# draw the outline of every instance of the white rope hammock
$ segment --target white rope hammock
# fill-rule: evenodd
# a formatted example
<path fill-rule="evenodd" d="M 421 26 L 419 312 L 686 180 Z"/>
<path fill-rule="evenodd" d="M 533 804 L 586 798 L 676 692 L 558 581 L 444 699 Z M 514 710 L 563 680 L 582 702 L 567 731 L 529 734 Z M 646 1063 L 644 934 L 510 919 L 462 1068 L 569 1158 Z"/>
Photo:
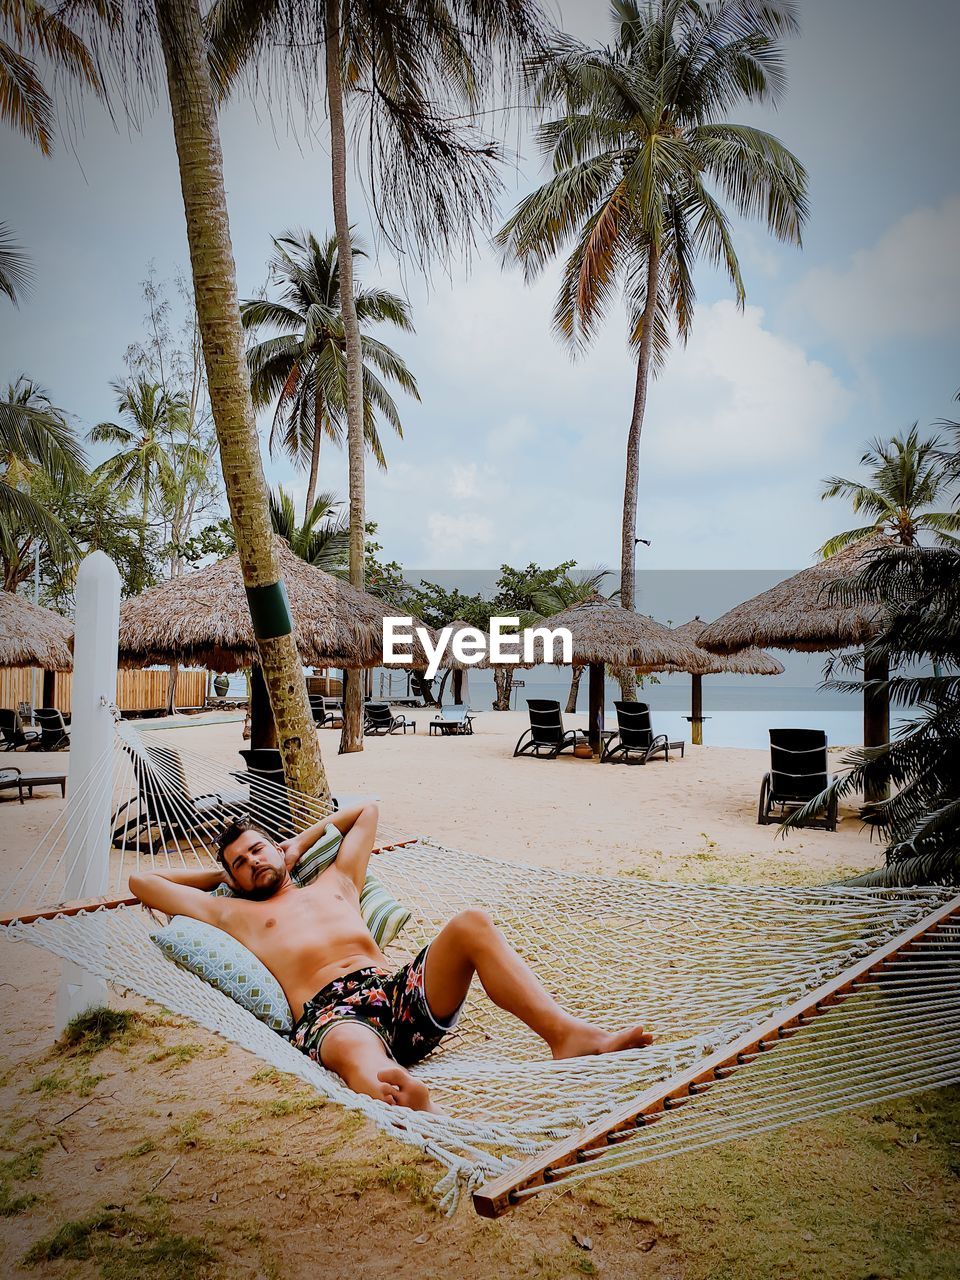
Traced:
<path fill-rule="evenodd" d="M 640 1021 L 657 1035 L 651 1048 L 555 1063 L 534 1033 L 493 1005 L 475 983 L 457 1030 L 416 1070 L 445 1114 L 439 1116 L 396 1108 L 354 1093 L 233 1001 L 164 958 L 148 936 L 157 925 L 139 905 L 110 906 L 66 915 L 72 901 L 90 896 L 74 838 L 89 813 L 113 800 L 110 896 L 128 898 L 127 878 L 138 867 L 211 865 L 211 839 L 228 815 L 248 813 L 279 836 L 305 827 L 329 812 L 317 801 L 171 746 L 167 731 L 143 731 L 121 724 L 116 748 L 92 770 L 4 895 L 7 935 L 42 947 L 228 1038 L 435 1158 L 447 1169 L 436 1189 L 442 1208 L 452 1212 L 461 1191 L 501 1182 L 611 1116 L 743 1037 L 912 928 L 919 936 L 909 948 L 892 956 L 876 976 L 766 1051 L 740 1055 L 744 1065 L 681 1107 L 659 1105 L 659 1123 L 640 1116 L 567 1164 L 542 1170 L 484 1208 L 487 1213 L 559 1185 L 960 1079 L 960 915 L 947 914 L 937 928 L 923 931 L 923 922 L 951 899 L 945 889 L 867 890 L 833 886 L 805 889 L 679 885 L 566 873 L 504 862 L 444 847 L 425 837 L 394 843 L 373 859 L 371 870 L 413 915 L 387 954 L 398 965 L 414 955 L 457 911 L 483 907 L 556 997 L 573 1012 L 611 1030 Z"/>

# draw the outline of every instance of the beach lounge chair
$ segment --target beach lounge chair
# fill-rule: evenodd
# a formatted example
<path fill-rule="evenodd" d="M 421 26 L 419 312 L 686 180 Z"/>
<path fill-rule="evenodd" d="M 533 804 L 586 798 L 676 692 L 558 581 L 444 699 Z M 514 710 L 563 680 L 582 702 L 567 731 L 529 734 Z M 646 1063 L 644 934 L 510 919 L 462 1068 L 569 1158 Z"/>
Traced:
<path fill-rule="evenodd" d="M 314 718 L 319 727 L 334 728 L 343 728 L 343 708 L 342 699 L 330 697 L 322 697 L 320 700 L 323 714 L 323 718 L 318 720 L 315 713 Z"/>
<path fill-rule="evenodd" d="M 763 825 L 782 820 L 788 811 L 800 808 L 826 789 L 830 782 L 827 753 L 827 737 L 825 731 L 812 729 L 770 729 L 769 733 L 771 754 L 771 770 L 763 776 L 758 809 L 758 824 Z M 836 831 L 838 817 L 836 796 L 833 796 L 822 814 L 806 820 L 805 825 L 821 826 L 830 831 Z M 780 811 L 776 817 L 772 814 L 775 807 Z"/>
<path fill-rule="evenodd" d="M 24 792 L 32 798 L 36 786 L 59 786 L 61 791 L 61 798 L 65 797 L 66 776 L 62 774 L 52 774 L 38 773 L 24 774 L 18 766 L 6 766 L 0 767 L 0 789 L 17 789 L 20 803 L 24 804 Z"/>
<path fill-rule="evenodd" d="M 431 735 L 435 733 L 443 735 L 473 735 L 472 718 L 469 707 L 461 705 L 441 707 L 439 716 L 429 723 L 428 731 Z"/>
<path fill-rule="evenodd" d="M 38 749 L 48 751 L 66 749 L 70 746 L 70 733 L 60 710 L 52 708 L 38 708 L 35 712 L 35 720 L 40 730 L 40 741 L 37 745 Z"/>
<path fill-rule="evenodd" d="M 661 753 L 668 762 L 670 750 L 679 750 L 682 758 L 686 744 L 682 740 L 670 741 L 665 734 L 654 735 L 648 703 L 617 701 L 613 704 L 617 710 L 618 728 L 616 732 L 604 737 L 601 753 L 601 761 L 611 763 L 642 764 Z"/>
<path fill-rule="evenodd" d="M 365 709 L 365 721 L 364 732 L 368 735 L 375 735 L 392 734 L 401 729 L 405 736 L 408 727 L 416 733 L 416 722 L 401 715 L 394 715 L 387 704 L 370 702 Z"/>
<path fill-rule="evenodd" d="M 23 725 L 26 726 L 33 724 L 34 713 L 34 709 L 31 703 L 27 701 L 19 701 L 17 710 Z"/>
<path fill-rule="evenodd" d="M 114 814 L 112 820 L 112 845 L 126 844 L 133 838 L 144 848 L 139 839 L 141 833 L 147 833 L 146 850 L 152 854 L 161 850 L 168 840 L 175 841 L 180 837 L 190 838 L 198 833 L 212 833 L 229 818 L 242 816 L 250 810 L 250 800 L 248 790 L 226 791 L 192 797 L 178 751 L 171 748 L 150 745 L 144 748 L 144 757 L 131 751 L 138 790 L 137 797 L 125 803 Z"/>
<path fill-rule="evenodd" d="M 514 756 L 529 755 L 538 758 L 553 759 L 563 751 L 576 749 L 577 744 L 588 742 L 587 735 L 581 730 L 564 730 L 559 701 L 536 699 L 527 699 L 530 726 L 521 736 L 514 749 Z"/>
<path fill-rule="evenodd" d="M 7 708 L 0 708 L 0 750 L 8 751 L 39 744 L 41 735 L 38 730 L 24 728 L 18 712 Z"/>

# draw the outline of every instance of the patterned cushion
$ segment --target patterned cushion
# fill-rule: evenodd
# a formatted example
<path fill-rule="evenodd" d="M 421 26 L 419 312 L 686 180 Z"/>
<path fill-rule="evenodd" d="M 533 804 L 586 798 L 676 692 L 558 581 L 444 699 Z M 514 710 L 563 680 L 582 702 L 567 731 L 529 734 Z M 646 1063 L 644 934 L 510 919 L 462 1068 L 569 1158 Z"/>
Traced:
<path fill-rule="evenodd" d="M 281 1034 L 289 1034 L 293 1024 L 292 1014 L 280 984 L 256 956 L 228 934 L 212 925 L 177 915 L 166 927 L 150 936 L 167 957 L 227 995 Z M 397 902 L 376 878 L 368 874 L 360 898 L 361 913 L 377 945 L 384 948 L 390 944 L 410 918 L 410 911 Z M 335 826 L 329 823 L 320 839 L 302 855 L 292 873 L 292 879 L 301 886 L 309 883 L 335 861 L 343 837 Z M 234 896 L 228 886 L 222 885 L 212 892 L 217 895 Z"/>
<path fill-rule="evenodd" d="M 182 916 L 175 916 L 166 927 L 151 935 L 152 939 L 170 960 L 191 972 L 234 1000 L 273 1029 L 283 1034 L 289 1033 L 293 1024 L 291 1011 L 282 988 L 275 978 L 254 954 L 224 931 L 209 924 Z"/>

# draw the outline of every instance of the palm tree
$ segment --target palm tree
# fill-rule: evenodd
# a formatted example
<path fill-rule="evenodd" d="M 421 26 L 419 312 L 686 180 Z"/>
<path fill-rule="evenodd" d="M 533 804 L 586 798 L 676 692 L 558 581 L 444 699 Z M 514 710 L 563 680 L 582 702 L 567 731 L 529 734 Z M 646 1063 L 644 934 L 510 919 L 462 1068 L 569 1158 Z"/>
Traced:
<path fill-rule="evenodd" d="M 270 492 L 270 510 L 272 527 L 277 534 L 283 537 L 297 556 L 308 563 L 338 576 L 344 576 L 348 547 L 348 536 L 344 524 L 335 514 L 340 504 L 331 493 L 320 493 L 298 525 L 293 497 L 281 487 Z"/>
<path fill-rule="evenodd" d="M 221 464 L 239 557 L 287 780 L 292 788 L 327 799 L 329 792 L 270 525 L 268 494 L 260 455 L 246 360 L 222 169 L 222 157 L 205 33 L 198 0 L 154 0 L 153 6 L 163 58 L 177 150 L 197 313 L 212 413 L 219 446 Z M 136 68 L 143 69 L 147 4 L 138 7 L 136 30 L 131 34 Z"/>
<path fill-rule="evenodd" d="M 633 609 L 640 442 L 651 372 L 665 361 L 673 326 L 683 342 L 690 333 L 695 305 L 694 264 L 701 255 L 726 272 L 741 306 L 746 296 L 723 199 L 740 215 L 761 217 L 776 239 L 799 245 L 807 209 L 805 172 L 799 161 L 771 134 L 727 121 L 726 112 L 743 101 L 774 101 L 785 85 L 780 38 L 797 27 L 790 0 L 718 0 L 706 6 L 693 0 L 615 0 L 616 39 L 611 47 L 591 48 L 567 36 L 557 39 L 547 55 L 528 68 L 534 102 L 543 110 L 559 106 L 561 113 L 540 126 L 539 145 L 553 165 L 553 176 L 521 202 L 496 239 L 507 255 L 521 261 L 529 280 L 570 243 L 554 314 L 555 331 L 575 350 L 588 346 L 618 292 L 627 306 L 629 344 L 636 357 L 635 390 L 627 438 L 621 541 L 621 604 Z M 635 687 L 625 680 L 622 696 L 635 699 Z"/>
<path fill-rule="evenodd" d="M 541 617 L 548 617 L 599 595 L 603 580 L 610 572 L 599 568 L 590 574 L 576 574 L 564 573 L 562 577 L 542 589 L 534 591 L 532 598 L 536 610 Z M 576 713 L 580 682 L 584 670 L 583 666 L 573 665 L 571 683 L 565 710 L 567 715 Z"/>
<path fill-rule="evenodd" d="M 208 20 L 211 64 L 224 92 L 257 54 L 274 60 L 277 48 L 288 50 L 296 71 L 310 84 L 317 70 L 309 61 L 310 49 L 322 47 L 326 102 L 330 126 L 331 177 L 344 338 L 349 489 L 350 582 L 363 589 L 365 516 L 363 351 L 356 307 L 347 184 L 347 99 L 367 115 L 357 136 L 368 139 L 367 172 L 375 220 L 392 244 L 409 243 L 422 258 L 472 237 L 474 225 L 492 216 L 497 148 L 473 129 L 472 120 L 484 93 L 493 93 L 526 55 L 542 48 L 544 21 L 535 0 L 415 0 L 387 7 L 377 0 L 326 0 L 314 10 L 276 0 L 217 0 Z M 363 749 L 361 681 L 349 679 L 345 691 L 341 752 Z M 454 118 L 462 105 L 472 113 L 462 124 Z"/>
<path fill-rule="evenodd" d="M 85 41 L 75 28 L 79 20 L 94 18 L 99 25 L 114 26 L 119 15 L 119 0 L 73 0 L 69 5 L 60 3 L 51 8 L 29 0 L 6 0 L 0 12 L 0 118 L 28 139 L 46 156 L 52 152 L 56 121 L 56 105 L 39 72 L 36 59 L 42 59 L 56 76 L 65 76 L 103 99 L 105 87 L 97 62 L 95 43 Z"/>
<path fill-rule="evenodd" d="M 181 442 L 186 421 L 187 403 L 182 399 L 165 395 L 159 385 L 143 376 L 130 384 L 112 383 L 117 396 L 117 410 L 124 422 L 101 422 L 91 429 L 88 437 L 92 443 L 118 446 L 118 451 L 97 468 L 95 475 L 114 485 L 118 491 L 129 496 L 138 496 L 141 504 L 140 543 L 141 557 L 145 549 L 151 509 L 156 489 L 172 482 L 171 451 Z"/>
<path fill-rule="evenodd" d="M 854 512 L 863 512 L 871 520 L 869 524 L 834 535 L 819 549 L 825 559 L 869 534 L 886 532 L 901 546 L 914 546 L 922 532 L 930 532 L 940 545 L 960 545 L 960 540 L 953 535 L 960 532 L 960 512 L 925 510 L 945 498 L 953 483 L 944 462 L 940 435 L 921 439 L 915 423 L 904 437 L 898 435 L 887 441 L 878 438 L 872 441 L 859 461 L 871 471 L 869 483 L 835 476 L 824 481 L 823 500 L 843 495 L 851 498 Z"/>
<path fill-rule="evenodd" d="M 2 549 L 0 553 L 4 567 L 4 589 L 14 590 L 22 577 L 26 557 L 38 540 L 44 542 L 56 561 L 67 562 L 76 558 L 80 551 L 61 521 L 30 492 L 30 482 L 38 472 L 56 485 L 68 489 L 86 472 L 86 461 L 82 448 L 64 413 L 53 405 L 45 390 L 22 376 L 7 388 L 6 398 L 0 401 L 0 525 L 2 529 Z"/>
<path fill-rule="evenodd" d="M 33 275 L 33 271 L 29 256 L 15 239 L 7 223 L 0 222 L 0 293 L 5 294 L 14 305 L 18 306 L 23 295 L 29 288 Z"/>
<path fill-rule="evenodd" d="M 304 513 L 314 507 L 322 436 L 342 444 L 346 411 L 345 336 L 341 311 L 337 242 L 330 236 L 321 245 L 311 233 L 288 233 L 274 240 L 274 254 L 269 267 L 272 281 L 282 287 L 278 300 L 258 299 L 240 303 L 244 328 L 256 331 L 267 325 L 281 332 L 248 350 L 254 406 L 261 409 L 277 398 L 270 436 L 271 453 L 279 440 L 290 459 L 310 464 Z M 399 355 L 369 335 L 363 333 L 364 428 L 367 445 L 381 467 L 386 466 L 376 421 L 377 412 L 402 436 L 398 409 L 375 369 L 419 400 L 415 379 Z M 354 301 L 360 326 L 388 322 L 405 331 L 414 331 L 405 300 L 382 288 L 358 289 Z M 354 258 L 367 255 L 356 241 L 351 248 Z"/>

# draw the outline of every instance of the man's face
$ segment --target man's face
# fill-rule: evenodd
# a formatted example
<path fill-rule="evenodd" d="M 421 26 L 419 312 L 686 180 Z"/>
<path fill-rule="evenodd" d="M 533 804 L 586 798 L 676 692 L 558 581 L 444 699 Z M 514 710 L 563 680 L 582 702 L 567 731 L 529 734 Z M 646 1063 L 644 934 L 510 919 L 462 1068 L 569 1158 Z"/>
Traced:
<path fill-rule="evenodd" d="M 286 872 L 284 858 L 279 849 L 261 832 L 252 829 L 243 833 L 223 850 L 223 862 L 235 886 L 243 895 L 256 899 L 264 899 L 273 895 L 284 881 Z"/>

